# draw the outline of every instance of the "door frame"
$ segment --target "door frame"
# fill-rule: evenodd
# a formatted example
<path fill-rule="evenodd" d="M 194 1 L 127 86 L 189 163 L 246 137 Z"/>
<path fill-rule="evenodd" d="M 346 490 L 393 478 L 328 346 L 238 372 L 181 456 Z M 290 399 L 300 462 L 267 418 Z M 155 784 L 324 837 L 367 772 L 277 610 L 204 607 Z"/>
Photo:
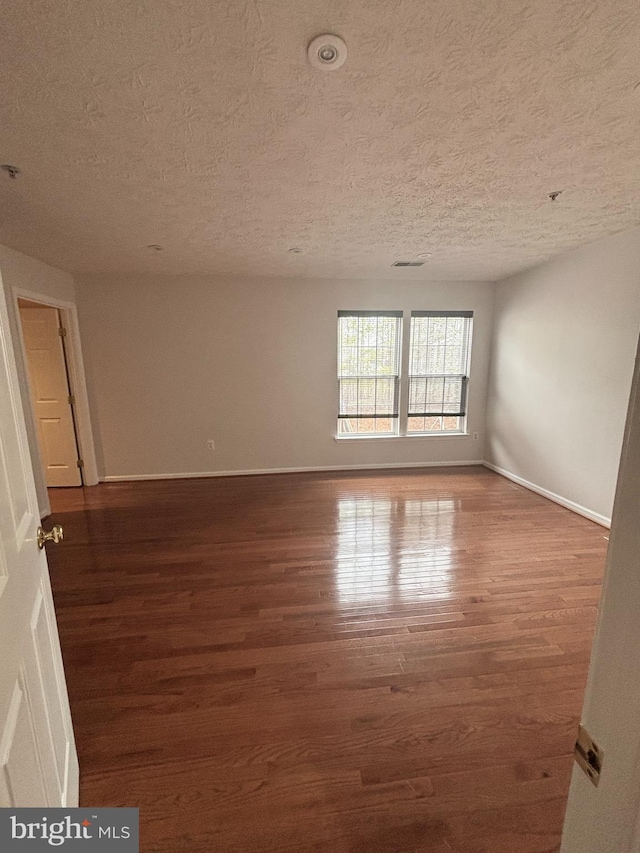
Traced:
<path fill-rule="evenodd" d="M 77 309 L 75 303 L 59 299 L 27 289 L 15 287 L 12 289 L 13 299 L 13 308 L 16 315 L 20 352 L 27 380 L 30 384 L 27 366 L 27 357 L 19 307 L 19 299 L 25 299 L 42 305 L 60 310 L 67 333 L 66 340 L 66 353 L 71 391 L 75 398 L 75 418 L 78 448 L 84 463 L 83 478 L 85 486 L 97 485 L 99 480 L 83 357 Z M 30 394 L 26 415 L 30 420 L 34 430 L 37 431 L 37 423 Z M 39 451 L 36 447 L 38 457 L 37 462 L 43 471 L 43 465 Z"/>
<path fill-rule="evenodd" d="M 637 618 L 640 595 L 638 509 L 638 495 L 640 488 L 640 342 L 636 358 L 615 497 L 609 546 L 595 635 L 592 647 L 581 721 L 602 752 L 602 772 L 596 788 L 581 768 L 574 764 L 566 811 L 561 853 L 640 853 L 640 686 L 637 675 L 640 658 L 640 635 Z"/>

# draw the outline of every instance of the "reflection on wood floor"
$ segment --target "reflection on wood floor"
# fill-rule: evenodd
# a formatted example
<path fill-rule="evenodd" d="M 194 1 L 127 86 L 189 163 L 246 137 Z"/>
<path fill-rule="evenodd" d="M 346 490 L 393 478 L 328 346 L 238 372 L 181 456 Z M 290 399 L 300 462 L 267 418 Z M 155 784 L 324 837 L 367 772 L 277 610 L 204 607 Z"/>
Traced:
<path fill-rule="evenodd" d="M 484 469 L 483 468 L 285 475 L 112 484 L 52 492 L 53 522 L 64 524 L 65 542 L 49 555 L 80 760 L 83 804 L 95 806 L 140 806 L 143 853 L 311 853 L 410 853 L 547 853 L 558 848 L 606 549 L 602 528 Z"/>

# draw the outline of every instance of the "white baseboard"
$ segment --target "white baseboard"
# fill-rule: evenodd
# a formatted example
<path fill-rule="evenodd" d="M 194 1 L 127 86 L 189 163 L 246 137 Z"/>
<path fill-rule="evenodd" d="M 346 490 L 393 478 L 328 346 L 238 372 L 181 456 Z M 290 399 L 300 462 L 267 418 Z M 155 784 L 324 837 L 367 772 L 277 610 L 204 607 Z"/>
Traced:
<path fill-rule="evenodd" d="M 384 470 L 414 468 L 434 468 L 483 466 L 528 489 L 607 528 L 611 527 L 611 519 L 578 504 L 526 480 L 506 470 L 484 460 L 393 463 L 372 463 L 356 465 L 301 467 L 191 472 L 148 474 L 112 475 L 101 478 L 101 482 L 119 482 L 206 478 L 313 472 Z"/>
<path fill-rule="evenodd" d="M 112 482 L 202 478 L 291 473 L 345 471 L 361 471 L 383 469 L 418 468 L 434 468 L 480 466 L 484 465 L 483 460 L 463 461 L 425 462 L 395 463 L 373 463 L 354 465 L 278 468 L 216 471 L 151 474 L 113 475 L 102 477 L 101 482 Z"/>
<path fill-rule="evenodd" d="M 506 470 L 484 460 L 484 466 L 493 471 L 525 488 L 534 492 L 597 523 L 607 528 L 611 527 L 611 519 L 578 504 L 546 489 L 528 481 Z"/>

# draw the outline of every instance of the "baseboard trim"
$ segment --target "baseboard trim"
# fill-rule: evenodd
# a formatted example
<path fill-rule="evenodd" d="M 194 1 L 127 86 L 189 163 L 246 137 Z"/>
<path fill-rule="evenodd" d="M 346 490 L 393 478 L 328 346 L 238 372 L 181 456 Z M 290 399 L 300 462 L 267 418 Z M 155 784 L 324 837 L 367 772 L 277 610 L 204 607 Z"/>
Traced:
<path fill-rule="evenodd" d="M 504 469 L 484 460 L 484 466 L 507 479 L 556 503 L 607 528 L 611 528 L 611 519 L 593 511 L 559 495 L 524 479 Z"/>
<path fill-rule="evenodd" d="M 102 477 L 100 482 L 116 482 L 158 480 L 209 478 L 216 477 L 247 476 L 270 474 L 302 473 L 307 472 L 357 471 L 413 468 L 437 468 L 480 466 L 484 464 L 483 460 L 462 461 L 424 462 L 398 463 L 372 463 L 357 465 L 326 466 L 236 470 L 153 474 L 113 475 Z"/>
<path fill-rule="evenodd" d="M 148 474 L 112 475 L 102 477 L 100 482 L 118 482 L 208 478 L 315 472 L 330 472 L 403 469 L 410 468 L 438 468 L 483 466 L 513 482 L 589 519 L 606 528 L 611 528 L 611 519 L 593 511 L 514 474 L 485 460 L 477 460 L 461 461 L 451 461 L 395 463 L 373 463 L 354 465 L 299 467 L 215 471 Z"/>

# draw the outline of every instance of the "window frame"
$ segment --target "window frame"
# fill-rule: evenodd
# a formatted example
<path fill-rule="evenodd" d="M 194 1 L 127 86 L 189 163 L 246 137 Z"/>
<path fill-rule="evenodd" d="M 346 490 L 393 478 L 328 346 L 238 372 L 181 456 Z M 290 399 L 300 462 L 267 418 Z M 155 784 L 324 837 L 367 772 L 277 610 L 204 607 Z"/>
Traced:
<path fill-rule="evenodd" d="M 404 436 L 408 437 L 443 436 L 469 435 L 468 424 L 470 377 L 474 312 L 470 310 L 412 310 L 408 313 L 407 342 L 406 395 L 404 399 L 403 411 L 405 415 Z M 464 368 L 464 392 L 465 414 L 461 416 L 455 416 L 460 418 L 460 428 L 455 430 L 436 430 L 408 431 L 409 390 L 410 380 L 413 374 L 410 373 L 411 344 L 412 321 L 414 317 L 428 317 L 463 318 L 469 320 L 466 357 Z"/>
<path fill-rule="evenodd" d="M 334 437 L 335 441 L 403 440 L 409 438 L 447 438 L 452 439 L 470 436 L 468 420 L 471 383 L 471 367 L 473 347 L 474 315 L 473 310 L 438 310 L 424 309 L 395 311 L 394 310 L 356 310 L 350 311 L 338 310 L 338 316 L 395 316 L 400 318 L 399 331 L 399 351 L 398 406 L 397 431 L 393 433 L 340 433 L 338 429 L 340 406 L 340 382 L 338 356 L 339 348 L 339 320 L 336 324 L 337 343 L 336 348 L 336 415 L 335 419 L 336 429 Z M 460 429 L 454 430 L 408 431 L 408 417 L 412 318 L 417 316 L 452 317 L 464 317 L 470 320 L 468 333 L 466 363 L 465 415 L 460 417 Z"/>
<path fill-rule="evenodd" d="M 396 438 L 400 436 L 400 424 L 402 416 L 401 404 L 402 400 L 402 377 L 404 346 L 404 312 L 400 310 L 384 310 L 339 310 L 337 317 L 337 344 L 336 349 L 337 363 L 336 376 L 337 396 L 336 439 L 353 439 Z M 366 318 L 388 318 L 396 320 L 396 343 L 397 373 L 388 375 L 394 377 L 394 404 L 398 414 L 379 415 L 379 419 L 390 419 L 395 429 L 390 432 L 341 433 L 339 428 L 340 420 L 349 420 L 349 416 L 341 415 L 341 381 L 351 377 L 341 375 L 340 368 L 340 319 L 349 317 Z M 385 378 L 383 373 L 369 377 L 374 380 Z M 364 375 L 356 378 L 367 379 Z M 353 417 L 354 421 L 358 419 L 357 415 Z M 367 416 L 360 416 L 361 420 Z M 375 420 L 376 416 L 370 418 Z"/>

